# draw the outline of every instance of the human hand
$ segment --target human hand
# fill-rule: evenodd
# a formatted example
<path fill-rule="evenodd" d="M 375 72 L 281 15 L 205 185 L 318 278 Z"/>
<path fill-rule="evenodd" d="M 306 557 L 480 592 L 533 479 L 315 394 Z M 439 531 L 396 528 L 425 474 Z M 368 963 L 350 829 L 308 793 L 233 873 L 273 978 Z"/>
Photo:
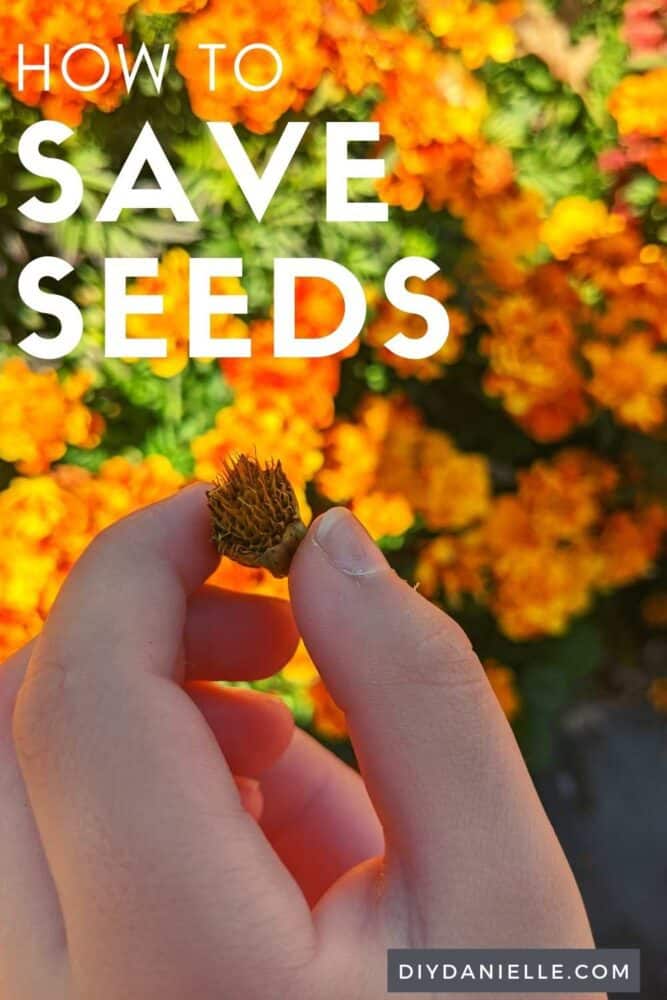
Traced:
<path fill-rule="evenodd" d="M 385 995 L 387 947 L 591 947 L 591 935 L 576 885 L 530 781 L 508 725 L 465 636 L 455 623 L 399 579 L 350 513 L 332 510 L 314 523 L 295 557 L 290 576 L 291 603 L 300 630 L 335 699 L 345 710 L 364 780 L 304 734 L 294 733 L 288 711 L 264 695 L 214 687 L 209 680 L 266 677 L 289 659 L 298 638 L 286 603 L 199 588 L 215 567 L 203 487 L 196 486 L 126 519 L 98 537 L 68 577 L 38 641 L 0 668 L 0 992 L 1 1000 L 284 1000 L 375 1000 Z"/>

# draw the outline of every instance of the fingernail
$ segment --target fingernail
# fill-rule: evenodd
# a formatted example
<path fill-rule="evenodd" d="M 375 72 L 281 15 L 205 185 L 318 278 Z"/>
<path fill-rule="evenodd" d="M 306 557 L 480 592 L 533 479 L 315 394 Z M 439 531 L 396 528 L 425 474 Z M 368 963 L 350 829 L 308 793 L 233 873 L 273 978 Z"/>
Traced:
<path fill-rule="evenodd" d="M 325 513 L 317 522 L 315 534 L 315 541 L 325 553 L 330 562 L 342 572 L 355 576 L 369 575 L 387 569 L 387 561 L 361 524 L 350 512 L 343 508 L 333 508 Z"/>

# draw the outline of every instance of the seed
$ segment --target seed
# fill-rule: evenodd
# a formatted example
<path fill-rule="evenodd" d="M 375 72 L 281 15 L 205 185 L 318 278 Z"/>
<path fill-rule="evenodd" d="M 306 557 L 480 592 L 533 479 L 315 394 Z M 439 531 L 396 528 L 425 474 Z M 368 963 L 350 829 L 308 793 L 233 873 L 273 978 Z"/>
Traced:
<path fill-rule="evenodd" d="M 296 495 L 279 461 L 271 460 L 262 466 L 256 458 L 241 454 L 227 460 L 212 489 L 207 492 L 208 503 L 212 518 L 213 540 L 219 553 L 245 566 L 265 568 L 276 577 L 285 577 L 288 573 L 293 556 L 307 529 L 301 519 Z"/>

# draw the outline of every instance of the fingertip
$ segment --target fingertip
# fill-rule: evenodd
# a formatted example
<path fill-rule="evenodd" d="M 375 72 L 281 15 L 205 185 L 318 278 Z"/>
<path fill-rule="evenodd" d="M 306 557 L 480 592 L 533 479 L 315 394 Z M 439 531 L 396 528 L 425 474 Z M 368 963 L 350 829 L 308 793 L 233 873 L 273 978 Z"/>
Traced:
<path fill-rule="evenodd" d="M 199 589 L 189 600 L 184 636 L 187 670 L 190 679 L 213 680 L 252 680 L 270 676 L 280 670 L 293 656 L 299 642 L 299 635 L 289 602 L 282 599 L 261 595 L 239 593 L 208 585 Z"/>
<path fill-rule="evenodd" d="M 284 754 L 291 742 L 294 730 L 294 720 L 287 706 L 277 697 L 269 693 L 239 688 L 229 688 L 215 683 L 197 682 L 186 685 L 187 692 L 204 717 L 219 745 L 232 772 L 250 777 L 257 777 L 270 767 Z"/>

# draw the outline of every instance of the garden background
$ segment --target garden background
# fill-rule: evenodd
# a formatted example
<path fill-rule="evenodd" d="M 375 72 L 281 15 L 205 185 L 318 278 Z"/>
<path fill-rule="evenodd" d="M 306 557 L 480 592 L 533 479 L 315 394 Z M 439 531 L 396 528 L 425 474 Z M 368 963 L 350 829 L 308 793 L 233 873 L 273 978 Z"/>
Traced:
<path fill-rule="evenodd" d="M 665 391 L 667 379 L 667 5 L 664 0 L 568 0 L 564 3 L 458 0 L 224 0 L 4 0 L 0 25 L 0 660 L 36 634 L 66 573 L 94 534 L 131 510 L 167 495 L 191 478 L 210 479 L 236 449 L 280 458 L 312 513 L 348 503 L 402 574 L 455 615 L 471 636 L 535 773 L 550 763 L 564 714 L 572 704 L 643 704 L 667 711 L 667 680 L 660 636 L 667 624 L 667 575 L 658 555 L 665 526 Z M 315 360 L 275 360 L 271 350 L 272 261 L 275 256 L 323 256 L 347 265 L 364 283 L 371 317 L 358 344 L 344 356 Z M 389 223 L 325 223 L 324 121 L 379 120 L 388 170 L 378 192 L 391 206 Z M 254 346 L 253 360 L 191 361 L 187 349 L 189 256 L 242 256 L 250 314 L 214 320 L 215 335 L 237 335 L 245 326 Z M 176 224 L 167 212 L 126 213 L 111 226 L 93 219 L 144 121 L 150 119 L 202 221 Z M 33 362 L 15 344 L 45 321 L 20 304 L 17 277 L 27 260 L 46 254 L 66 257 L 76 268 L 63 285 L 85 313 L 85 336 L 76 352 L 56 366 Z M 137 280 L 133 291 L 164 294 L 165 316 L 131 318 L 130 334 L 168 338 L 168 359 L 136 362 L 103 358 L 103 257 L 159 256 L 159 278 Z M 49 197 L 49 183 L 27 175 L 16 158 L 19 135 L 42 114 L 77 127 L 62 150 L 84 178 L 85 197 L 78 215 L 63 224 L 41 228 L 16 212 L 31 190 Z M 430 257 L 442 268 L 427 287 L 450 311 L 451 337 L 437 357 L 414 363 L 386 353 L 381 344 L 399 328 L 421 335 L 421 321 L 400 314 L 382 298 L 383 277 L 394 260 L 411 253 Z M 256 222 L 205 128 L 206 119 L 234 121 L 254 161 L 261 166 L 289 117 L 314 121 L 262 223 Z M 75 95 L 54 72 L 51 93 L 17 93 L 16 45 L 24 41 L 30 63 L 50 41 L 53 60 L 81 39 L 102 46 L 111 57 L 112 77 L 103 90 Z M 282 675 L 262 684 L 283 694 L 300 723 L 345 753 L 344 723 L 302 647 Z M 177 57 L 161 96 L 147 83 L 125 97 L 115 45 L 177 45 Z M 233 83 L 233 54 L 257 40 L 274 46 L 284 59 L 284 77 L 269 94 L 252 94 Z M 300 335 L 327 334 L 340 320 L 342 302 L 332 285 L 313 279 L 298 284 L 297 318 Z M 224 561 L 213 579 L 222 586 L 286 595 L 286 583 Z M 227 42 L 216 94 L 209 93 L 198 42 Z M 94 68 L 73 59 L 70 69 L 79 80 Z M 266 75 L 267 67 L 248 61 L 245 72 Z M 362 182 L 356 194 L 368 198 L 373 182 Z"/>

